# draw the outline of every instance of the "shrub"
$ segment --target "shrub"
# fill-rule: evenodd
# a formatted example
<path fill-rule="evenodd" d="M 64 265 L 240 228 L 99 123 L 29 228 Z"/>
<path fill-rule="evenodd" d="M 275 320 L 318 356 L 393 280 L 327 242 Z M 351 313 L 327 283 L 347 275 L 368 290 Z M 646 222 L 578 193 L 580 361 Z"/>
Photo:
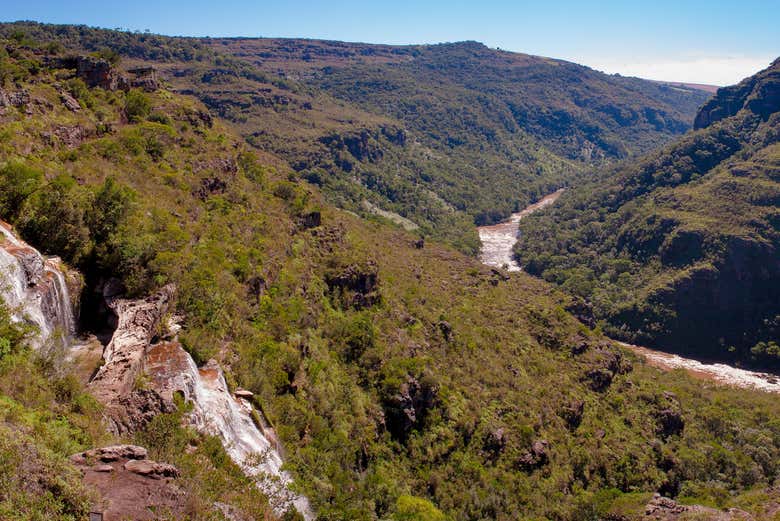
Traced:
<path fill-rule="evenodd" d="M 395 521 L 443 521 L 446 519 L 443 513 L 434 505 L 429 501 L 425 499 L 408 495 L 401 495 L 396 502 L 396 511 L 391 518 Z"/>
<path fill-rule="evenodd" d="M 151 102 L 146 94 L 138 89 L 133 89 L 127 92 L 125 102 L 125 114 L 130 122 L 138 122 L 148 117 L 151 111 Z"/>

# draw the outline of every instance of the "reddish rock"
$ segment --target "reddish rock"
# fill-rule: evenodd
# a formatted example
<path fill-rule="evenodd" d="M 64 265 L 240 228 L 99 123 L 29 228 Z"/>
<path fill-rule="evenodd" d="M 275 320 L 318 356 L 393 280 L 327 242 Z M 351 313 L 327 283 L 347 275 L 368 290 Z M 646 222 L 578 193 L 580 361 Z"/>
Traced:
<path fill-rule="evenodd" d="M 156 479 L 160 479 L 164 477 L 179 477 L 179 472 L 177 468 L 171 465 L 163 463 L 159 463 L 149 460 L 129 460 L 124 465 L 124 469 L 130 472 L 144 476 L 147 476 Z"/>
<path fill-rule="evenodd" d="M 102 521 L 150 521 L 159 519 L 158 514 L 165 511 L 166 519 L 185 519 L 188 512 L 188 501 L 186 495 L 177 485 L 175 479 L 179 474 L 178 470 L 171 465 L 160 463 L 146 459 L 146 448 L 130 445 L 118 445 L 89 450 L 72 456 L 71 460 L 83 473 L 83 483 L 96 493 L 97 499 L 91 508 L 91 512 L 102 515 Z M 90 463 L 95 457 L 107 462 L 95 466 Z"/>

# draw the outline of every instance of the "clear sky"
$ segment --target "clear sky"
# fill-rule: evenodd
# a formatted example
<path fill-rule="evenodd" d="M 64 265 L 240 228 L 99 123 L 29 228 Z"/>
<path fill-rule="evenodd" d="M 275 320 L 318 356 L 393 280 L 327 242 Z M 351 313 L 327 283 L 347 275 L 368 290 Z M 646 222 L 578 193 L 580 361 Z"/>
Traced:
<path fill-rule="evenodd" d="M 0 21 L 31 20 L 54 23 L 71 23 L 154 32 L 169 35 L 300 37 L 397 44 L 478 40 L 492 47 L 571 60 L 605 71 L 656 79 L 719 84 L 732 84 L 766 66 L 780 54 L 780 0 L 606 0 L 602 1 L 502 0 L 463 1 L 459 0 L 327 0 L 208 0 L 121 0 L 0 0 Z"/>

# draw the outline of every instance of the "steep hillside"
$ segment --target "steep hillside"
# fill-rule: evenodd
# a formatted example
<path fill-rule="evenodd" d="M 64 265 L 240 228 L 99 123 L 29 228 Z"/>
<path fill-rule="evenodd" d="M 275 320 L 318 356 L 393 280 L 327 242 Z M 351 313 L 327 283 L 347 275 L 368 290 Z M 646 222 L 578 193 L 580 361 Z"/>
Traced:
<path fill-rule="evenodd" d="M 171 284 L 179 289 L 174 314 L 183 327 L 177 337 L 199 364 L 214 358 L 225 370 L 226 386 L 246 389 L 280 436 L 292 476 L 321 519 L 586 519 L 642 517 L 654 491 L 716 507 L 738 506 L 761 518 L 777 501 L 771 488 L 780 470 L 780 406 L 775 396 L 713 386 L 676 373 L 659 373 L 567 314 L 570 299 L 541 280 L 489 269 L 454 249 L 379 222 L 367 221 L 324 203 L 316 189 L 297 179 L 278 157 L 252 152 L 223 121 L 213 117 L 197 99 L 159 88 L 152 77 L 85 56 L 63 56 L 52 42 L 23 35 L 1 42 L 0 213 L 28 242 L 83 272 L 86 286 L 81 299 L 81 329 L 102 338 L 113 329 L 104 295 L 146 296 Z M 95 372 L 97 361 L 73 368 L 65 358 L 41 356 L 3 308 L 0 317 L 0 483 L 0 514 L 11 519 L 75 519 L 85 515 L 91 496 L 76 465 L 83 465 L 84 449 L 117 441 L 99 420 L 105 412 L 78 380 Z M 198 434 L 181 423 L 188 406 L 180 401 L 174 411 L 159 413 L 152 403 L 126 438 L 148 447 L 152 458 L 178 466 L 185 518 L 191 519 L 274 518 L 255 486 L 229 459 L 217 439 Z M 151 382 L 142 373 L 131 383 L 139 396 L 150 396 Z"/>
<path fill-rule="evenodd" d="M 199 97 L 214 113 L 228 120 L 250 144 L 287 162 L 299 176 L 318 186 L 330 202 L 364 216 L 376 215 L 403 223 L 423 235 L 446 240 L 462 251 L 475 254 L 479 244 L 472 224 L 495 222 L 539 196 L 572 181 L 587 165 L 641 153 L 689 129 L 696 107 L 707 98 L 700 90 L 674 88 L 636 79 L 611 77 L 571 63 L 492 50 L 476 43 L 399 47 L 296 40 L 171 38 L 68 26 L 53 26 L 23 23 L 0 26 L 0 34 L 21 33 L 37 39 L 55 40 L 68 50 L 93 52 L 109 49 L 122 55 L 126 65 L 153 65 L 177 91 Z"/>
<path fill-rule="evenodd" d="M 523 222 L 516 252 L 527 270 L 590 300 L 596 317 L 606 320 L 606 328 L 613 334 L 632 341 L 716 359 L 739 359 L 777 368 L 780 327 L 780 147 L 780 60 L 767 69 L 735 86 L 721 89 L 696 115 L 697 130 L 664 150 L 600 174 L 601 179 L 563 196 L 556 208 Z"/>

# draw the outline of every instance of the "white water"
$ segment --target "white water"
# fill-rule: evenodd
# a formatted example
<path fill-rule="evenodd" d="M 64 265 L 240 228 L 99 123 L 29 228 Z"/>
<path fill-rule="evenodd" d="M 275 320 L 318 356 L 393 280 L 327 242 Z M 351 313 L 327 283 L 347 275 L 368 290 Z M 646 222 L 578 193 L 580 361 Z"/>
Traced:
<path fill-rule="evenodd" d="M 261 417 L 247 400 L 232 395 L 229 391 L 221 369 L 213 360 L 199 370 L 190 355 L 175 341 L 151 346 L 146 362 L 146 372 L 168 392 L 178 391 L 184 394 L 184 398 L 193 404 L 194 409 L 189 416 L 190 421 L 201 432 L 219 437 L 231 459 L 243 469 L 246 474 L 256 478 L 258 487 L 267 495 L 274 511 L 280 515 L 292 507 L 299 511 L 307 521 L 315 518 L 307 499 L 288 490 L 293 478 L 282 468 L 283 460 L 275 434 L 271 428 L 260 430 L 252 416 Z"/>
<path fill-rule="evenodd" d="M 649 364 L 664 370 L 684 369 L 696 376 L 721 384 L 742 388 L 752 388 L 767 392 L 780 393 L 780 377 L 767 373 L 755 372 L 737 368 L 722 363 L 707 364 L 691 359 L 684 358 L 678 355 L 653 350 L 644 347 L 618 342 L 622 346 L 644 357 Z"/>
<path fill-rule="evenodd" d="M 538 210 L 553 204 L 565 189 L 561 189 L 550 194 L 519 212 L 512 214 L 508 220 L 494 225 L 478 227 L 479 236 L 482 243 L 480 258 L 484 264 L 499 268 L 504 268 L 510 271 L 520 271 L 521 269 L 514 258 L 513 247 L 517 241 L 519 222 L 525 217 Z"/>
<path fill-rule="evenodd" d="M 767 392 L 780 393 L 780 378 L 775 375 L 745 370 L 722 364 L 705 364 L 699 361 L 643 347 L 617 342 L 625 347 L 644 357 L 650 365 L 666 370 L 681 368 L 695 375 L 723 385 L 761 390 Z M 484 264 L 495 267 L 505 267 L 509 271 L 521 271 L 513 256 L 513 248 L 517 241 L 518 225 L 519 221 L 528 215 L 555 202 L 563 190 L 559 190 L 520 212 L 513 214 L 509 220 L 495 225 L 479 227 L 479 233 L 482 243 L 481 260 Z"/>
<path fill-rule="evenodd" d="M 31 340 L 33 347 L 39 348 L 54 341 L 65 344 L 69 338 L 75 334 L 75 323 L 68 289 L 58 258 L 45 258 L 36 250 L 17 238 L 9 226 L 0 220 L 0 297 L 9 308 L 15 321 L 32 323 L 37 329 L 37 333 Z"/>

